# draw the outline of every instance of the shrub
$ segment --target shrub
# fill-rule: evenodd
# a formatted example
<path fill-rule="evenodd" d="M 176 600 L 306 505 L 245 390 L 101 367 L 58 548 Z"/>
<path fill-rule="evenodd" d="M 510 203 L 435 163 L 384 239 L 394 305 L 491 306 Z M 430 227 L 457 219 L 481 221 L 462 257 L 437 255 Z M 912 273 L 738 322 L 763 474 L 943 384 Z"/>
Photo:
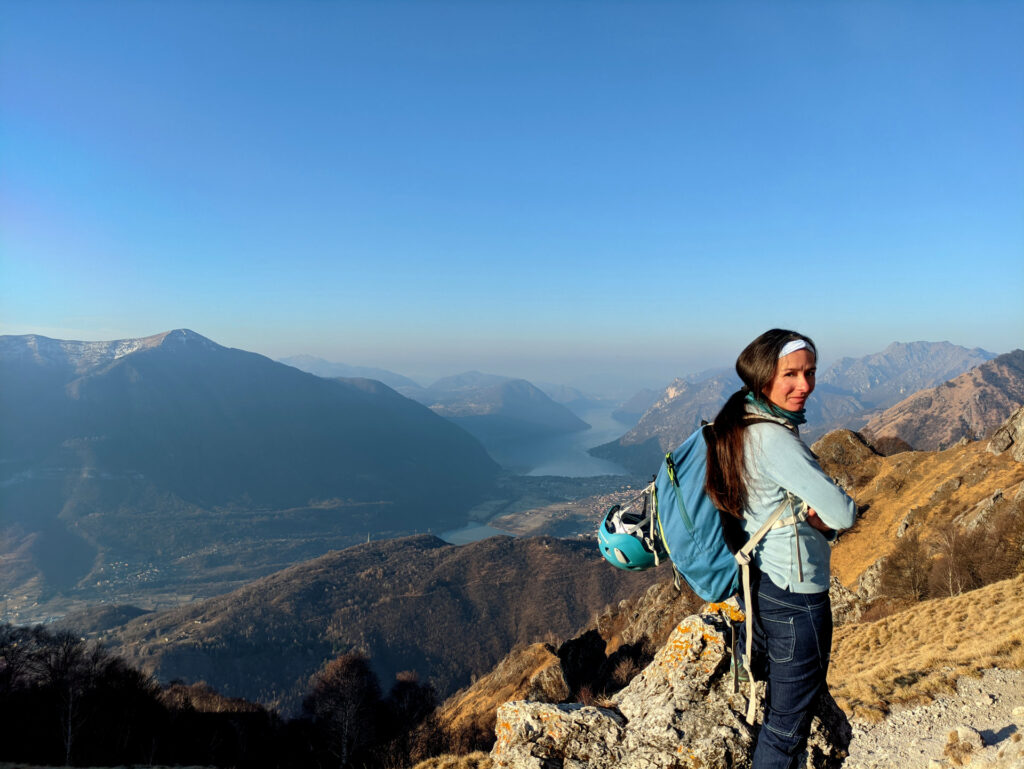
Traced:
<path fill-rule="evenodd" d="M 888 599 L 919 601 L 928 596 L 928 584 L 931 565 L 925 545 L 921 542 L 918 531 L 908 533 L 898 541 L 894 550 L 883 563 L 879 577 L 880 591 Z"/>

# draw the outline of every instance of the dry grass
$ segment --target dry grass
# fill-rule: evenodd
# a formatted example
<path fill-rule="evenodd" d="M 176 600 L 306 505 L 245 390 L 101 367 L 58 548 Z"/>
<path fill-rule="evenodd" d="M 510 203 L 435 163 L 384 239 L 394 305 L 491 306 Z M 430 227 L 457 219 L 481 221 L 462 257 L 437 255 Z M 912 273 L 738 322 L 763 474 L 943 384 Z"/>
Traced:
<path fill-rule="evenodd" d="M 975 675 L 988 668 L 1024 669 L 1024 574 L 953 598 L 928 601 L 875 622 L 847 625 L 836 629 L 829 679 L 833 697 L 849 716 L 866 721 L 879 721 L 894 703 L 928 703 L 937 695 L 954 691 L 957 679 L 963 675 Z"/>
<path fill-rule="evenodd" d="M 443 727 L 453 732 L 477 726 L 492 727 L 497 707 L 510 700 L 523 699 L 528 691 L 531 678 L 544 667 L 558 662 L 558 657 L 542 644 L 537 643 L 515 649 L 490 672 L 465 689 L 461 690 L 448 699 L 441 707 L 439 717 Z"/>
<path fill-rule="evenodd" d="M 490 754 L 480 751 L 464 755 L 446 755 L 429 758 L 415 765 L 412 769 L 491 769 L 492 765 Z"/>
<path fill-rule="evenodd" d="M 971 509 L 999 488 L 1009 497 L 1013 496 L 1024 478 L 1024 465 L 1013 460 L 1008 453 L 996 457 L 986 451 L 987 442 L 979 441 L 938 452 L 907 452 L 888 457 L 873 457 L 862 462 L 853 487 L 848 490 L 859 505 L 868 507 L 854 531 L 842 538 L 833 552 L 831 564 L 833 574 L 847 587 L 855 588 L 857 579 L 880 557 L 889 555 L 899 541 L 896 530 L 911 511 L 914 524 L 936 532 L 948 527 L 958 514 Z M 961 479 L 957 488 L 948 488 L 950 479 Z M 825 468 L 835 473 L 847 468 Z"/>

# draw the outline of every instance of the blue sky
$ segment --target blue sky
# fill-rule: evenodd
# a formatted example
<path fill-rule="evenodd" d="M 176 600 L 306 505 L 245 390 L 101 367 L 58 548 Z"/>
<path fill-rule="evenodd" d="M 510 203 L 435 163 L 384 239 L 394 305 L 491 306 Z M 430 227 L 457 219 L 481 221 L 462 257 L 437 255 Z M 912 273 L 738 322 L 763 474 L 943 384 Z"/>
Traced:
<path fill-rule="evenodd" d="M 567 383 L 665 384 L 676 375 L 731 361 L 746 342 L 772 325 L 796 328 L 816 337 L 825 359 L 876 352 L 892 341 L 945 340 L 1005 353 L 1024 341 L 1024 2 L 535 2 L 127 0 L 64 3 L 2 0 L 0 9 L 0 333 L 38 333 L 59 338 L 114 340 L 188 327 L 223 344 L 279 357 L 304 353 L 353 364 L 381 366 L 421 379 L 472 369 Z"/>

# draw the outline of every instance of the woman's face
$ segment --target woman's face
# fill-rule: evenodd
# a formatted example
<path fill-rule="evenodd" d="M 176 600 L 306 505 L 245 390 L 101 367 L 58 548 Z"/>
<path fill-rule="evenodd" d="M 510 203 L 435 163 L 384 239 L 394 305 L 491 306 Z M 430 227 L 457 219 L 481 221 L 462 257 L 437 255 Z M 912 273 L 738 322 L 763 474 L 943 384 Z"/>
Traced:
<path fill-rule="evenodd" d="M 772 404 L 789 411 L 798 411 L 804 408 L 806 400 L 815 387 L 816 364 L 815 356 L 805 347 L 779 359 L 772 379 L 762 392 Z"/>

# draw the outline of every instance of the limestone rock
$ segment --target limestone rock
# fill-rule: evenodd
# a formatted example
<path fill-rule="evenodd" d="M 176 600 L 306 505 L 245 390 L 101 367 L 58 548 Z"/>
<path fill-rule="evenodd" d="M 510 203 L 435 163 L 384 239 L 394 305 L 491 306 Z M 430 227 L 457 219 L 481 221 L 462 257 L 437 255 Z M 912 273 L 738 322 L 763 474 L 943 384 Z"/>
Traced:
<path fill-rule="evenodd" d="M 568 699 L 571 693 L 569 684 L 559 661 L 556 657 L 530 677 L 526 698 L 531 701 L 552 702 L 560 702 Z"/>
<path fill-rule="evenodd" d="M 603 708 L 590 705 L 507 702 L 498 709 L 496 731 L 497 740 L 491 755 L 495 766 L 510 769 L 668 769 L 676 767 L 749 767 L 758 727 L 745 724 L 746 690 L 734 694 L 728 673 L 727 624 L 718 614 L 691 615 L 678 625 L 652 662 Z M 815 718 L 805 760 L 799 765 L 821 769 L 841 766 L 852 734 L 849 724 L 830 696 L 824 695 Z"/>
<path fill-rule="evenodd" d="M 1001 426 L 996 430 L 987 446 L 988 452 L 998 455 L 1010 450 L 1012 458 L 1019 462 L 1024 462 L 1024 407 L 1021 407 Z"/>
<path fill-rule="evenodd" d="M 547 769 L 549 760 L 558 760 L 563 767 L 609 767 L 622 765 L 623 718 L 611 710 L 576 703 L 558 706 L 540 703 L 508 702 L 498 709 L 496 725 L 496 742 L 491 754 L 494 766 L 527 769 Z"/>
<path fill-rule="evenodd" d="M 833 621 L 836 627 L 846 624 L 859 621 L 864 611 L 863 601 L 852 591 L 841 584 L 837 577 L 833 576 L 830 579 L 830 593 Z"/>
<path fill-rule="evenodd" d="M 878 559 L 862 573 L 857 582 L 856 596 L 864 602 L 869 602 L 878 596 L 880 588 L 880 581 L 881 571 L 884 566 L 885 557 Z"/>
<path fill-rule="evenodd" d="M 981 735 L 976 729 L 968 725 L 958 725 L 955 730 L 960 743 L 969 745 L 976 750 L 980 750 L 984 745 Z"/>

